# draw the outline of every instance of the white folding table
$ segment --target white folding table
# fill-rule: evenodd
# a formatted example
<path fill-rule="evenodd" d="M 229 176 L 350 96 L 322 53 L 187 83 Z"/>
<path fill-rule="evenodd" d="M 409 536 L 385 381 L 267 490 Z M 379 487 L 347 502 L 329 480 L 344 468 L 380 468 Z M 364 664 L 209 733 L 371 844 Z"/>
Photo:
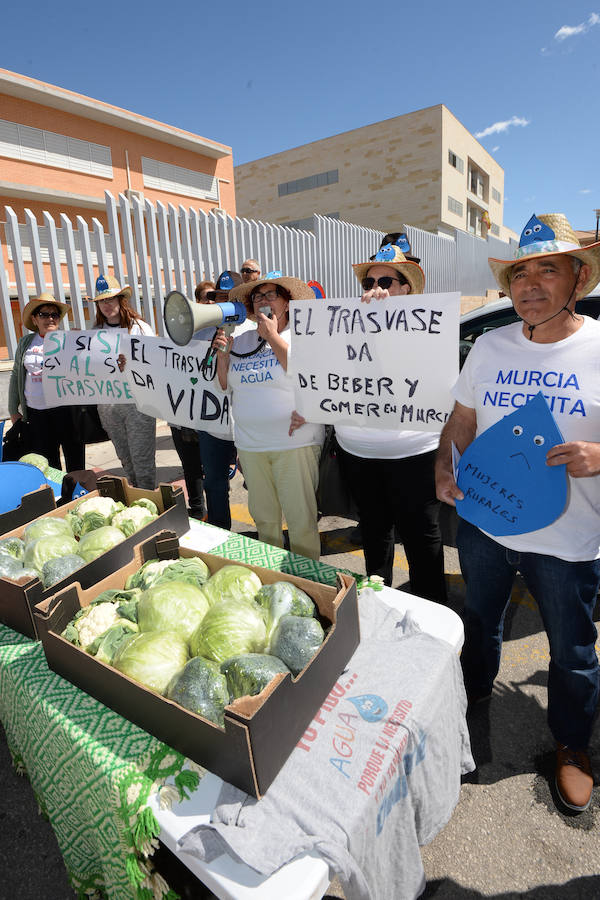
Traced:
<path fill-rule="evenodd" d="M 172 805 L 171 809 L 160 809 L 159 795 L 155 795 L 147 802 L 154 812 L 161 829 L 159 839 L 187 868 L 221 900 L 316 900 L 324 895 L 330 883 L 328 866 L 318 854 L 313 852 L 300 855 L 268 877 L 263 876 L 226 853 L 209 864 L 178 849 L 177 841 L 195 826 L 209 823 L 223 782 L 220 778 L 209 773 L 201 779 L 198 787 L 189 799 Z M 385 587 L 378 594 L 382 601 L 403 613 L 409 610 L 424 632 L 448 642 L 458 653 L 462 646 L 464 635 L 462 622 L 458 615 L 448 608 L 397 590 Z M 207 529 L 192 523 L 192 528 L 181 539 L 181 545 L 206 552 L 223 542 L 228 533 L 215 529 Z"/>

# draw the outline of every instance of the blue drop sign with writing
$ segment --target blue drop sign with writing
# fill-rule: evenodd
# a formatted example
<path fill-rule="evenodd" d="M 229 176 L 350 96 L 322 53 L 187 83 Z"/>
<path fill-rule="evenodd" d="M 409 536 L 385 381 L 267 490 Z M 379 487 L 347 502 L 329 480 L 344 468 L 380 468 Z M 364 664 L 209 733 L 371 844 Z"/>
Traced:
<path fill-rule="evenodd" d="M 567 500 L 566 465 L 550 466 L 546 464 L 546 455 L 550 448 L 564 441 L 541 391 L 517 411 L 505 417 L 478 436 L 469 446 L 461 457 L 457 469 L 457 482 L 465 498 L 456 502 L 457 513 L 463 518 L 492 535 L 498 536 L 523 534 L 546 527 L 562 514 Z"/>

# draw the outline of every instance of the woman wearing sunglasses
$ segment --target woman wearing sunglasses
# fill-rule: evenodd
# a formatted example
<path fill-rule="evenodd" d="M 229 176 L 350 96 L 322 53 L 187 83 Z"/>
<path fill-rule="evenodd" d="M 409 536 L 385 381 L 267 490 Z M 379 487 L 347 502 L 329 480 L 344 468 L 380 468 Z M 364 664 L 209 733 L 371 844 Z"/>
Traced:
<path fill-rule="evenodd" d="M 291 300 L 315 299 L 313 290 L 301 280 L 271 272 L 265 279 L 240 285 L 230 291 L 229 300 L 245 303 L 249 318 L 257 323 L 256 329 L 246 331 L 232 341 L 220 329 L 213 344 L 221 351 L 216 365 L 222 389 L 231 388 L 235 443 L 248 490 L 248 508 L 257 526 L 259 539 L 275 546 L 283 547 L 282 512 L 287 523 L 290 549 L 297 554 L 318 560 L 320 555 L 316 494 L 319 461 L 324 432 L 323 426 L 306 423 L 290 434 L 290 418 L 294 405 L 293 379 L 287 374 L 290 337 L 288 309 Z"/>
<path fill-rule="evenodd" d="M 359 510 L 364 553 L 367 573 L 381 575 L 388 586 L 392 584 L 395 541 L 401 541 L 408 561 L 411 590 L 413 594 L 442 603 L 447 603 L 442 542 L 439 524 L 440 504 L 436 497 L 433 467 L 440 434 L 421 431 L 394 431 L 342 425 L 335 425 L 336 436 L 342 451 L 340 458 Z M 363 290 L 362 301 L 366 303 L 376 300 L 387 302 L 388 298 L 423 293 L 426 278 L 418 263 L 406 258 L 411 250 L 405 235 L 400 235 L 401 244 L 389 244 L 378 251 L 372 262 L 354 265 L 353 269 Z"/>
<path fill-rule="evenodd" d="M 9 386 L 9 414 L 13 424 L 20 419 L 27 424 L 28 438 L 31 452 L 38 453 L 45 457 L 53 468 L 61 469 L 60 450 L 62 446 L 66 472 L 85 469 L 85 444 L 75 435 L 70 407 L 48 407 L 42 389 L 43 350 L 44 337 L 47 333 L 58 330 L 68 308 L 67 304 L 56 301 L 51 294 L 45 292 L 28 302 L 23 311 L 23 324 L 30 331 L 19 340 Z"/>

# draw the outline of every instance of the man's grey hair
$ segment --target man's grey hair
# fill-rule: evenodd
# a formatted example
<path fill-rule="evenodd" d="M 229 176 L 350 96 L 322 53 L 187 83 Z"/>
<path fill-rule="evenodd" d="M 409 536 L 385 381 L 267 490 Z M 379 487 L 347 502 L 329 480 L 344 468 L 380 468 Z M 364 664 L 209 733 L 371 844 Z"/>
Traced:
<path fill-rule="evenodd" d="M 574 274 L 577 276 L 583 264 L 581 260 L 574 256 L 569 256 Z"/>

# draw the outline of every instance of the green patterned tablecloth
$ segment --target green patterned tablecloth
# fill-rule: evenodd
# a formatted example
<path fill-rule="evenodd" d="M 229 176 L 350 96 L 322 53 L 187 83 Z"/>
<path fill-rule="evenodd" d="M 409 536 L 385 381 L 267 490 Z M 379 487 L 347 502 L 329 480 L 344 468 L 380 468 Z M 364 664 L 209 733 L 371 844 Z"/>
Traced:
<path fill-rule="evenodd" d="M 175 784 L 181 798 L 196 787 L 202 769 L 188 762 L 184 771 L 184 757 L 87 695 L 48 669 L 42 646 L 0 625 L 0 715 L 16 767 L 28 775 L 40 806 L 53 826 L 73 887 L 81 897 L 105 897 L 115 900 L 171 900 L 175 897 L 158 873 L 154 872 L 150 861 L 159 827 L 146 802 L 168 776 L 175 776 Z M 233 533 L 212 551 L 217 555 L 335 585 L 336 569 Z"/>

